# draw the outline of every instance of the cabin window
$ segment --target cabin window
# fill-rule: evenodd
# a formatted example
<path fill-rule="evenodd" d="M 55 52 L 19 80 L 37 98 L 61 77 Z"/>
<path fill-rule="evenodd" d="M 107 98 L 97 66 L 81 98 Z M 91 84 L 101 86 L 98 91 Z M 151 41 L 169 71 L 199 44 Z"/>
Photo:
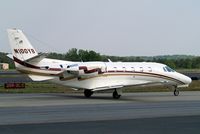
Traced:
<path fill-rule="evenodd" d="M 143 72 L 143 67 L 140 67 L 140 72 Z"/>
<path fill-rule="evenodd" d="M 60 65 L 61 68 L 63 68 L 63 65 Z"/>
<path fill-rule="evenodd" d="M 122 69 L 125 73 L 126 70 L 126 67 L 122 67 Z"/>
<path fill-rule="evenodd" d="M 114 71 L 117 72 L 117 67 L 114 67 Z"/>
<path fill-rule="evenodd" d="M 152 72 L 152 68 L 150 67 L 148 67 L 148 71 L 151 72 Z"/>
<path fill-rule="evenodd" d="M 134 72 L 135 72 L 135 68 L 133 67 L 131 67 L 131 71 Z"/>

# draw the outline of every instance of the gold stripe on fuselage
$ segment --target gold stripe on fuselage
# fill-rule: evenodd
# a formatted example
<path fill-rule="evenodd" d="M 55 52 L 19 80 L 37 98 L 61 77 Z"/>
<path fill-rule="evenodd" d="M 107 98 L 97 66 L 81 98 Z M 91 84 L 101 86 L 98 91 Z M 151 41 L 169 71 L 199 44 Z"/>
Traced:
<path fill-rule="evenodd" d="M 29 70 L 19 70 L 19 71 L 27 74 L 31 74 L 45 76 L 56 76 L 60 77 L 60 80 L 62 81 L 66 81 L 70 80 L 75 79 L 77 78 L 80 81 L 82 81 L 94 78 L 101 77 L 116 76 L 146 76 L 158 78 L 161 78 L 169 80 L 182 84 L 184 84 L 183 82 L 174 78 L 167 76 L 159 74 L 146 72 L 132 72 L 134 73 L 127 72 L 129 73 L 125 72 L 106 72 L 102 74 L 98 74 L 97 76 L 87 76 L 84 78 L 79 77 L 81 78 L 79 78 L 76 76 L 72 76 L 64 78 L 61 78 L 62 76 L 62 72 L 55 74 L 49 74 L 42 72 L 37 72 Z"/>

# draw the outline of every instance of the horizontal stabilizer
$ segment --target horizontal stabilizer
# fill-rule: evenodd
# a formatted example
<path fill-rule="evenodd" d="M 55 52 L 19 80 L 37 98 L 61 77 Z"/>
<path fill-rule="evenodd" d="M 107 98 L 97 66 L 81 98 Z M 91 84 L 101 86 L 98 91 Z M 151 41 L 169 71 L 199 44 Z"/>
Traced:
<path fill-rule="evenodd" d="M 31 63 L 37 63 L 41 61 L 42 59 L 46 58 L 48 54 L 46 53 L 43 53 L 39 54 L 31 58 L 26 60 L 26 62 Z"/>
<path fill-rule="evenodd" d="M 8 57 L 13 60 L 13 55 L 11 54 L 7 54 L 7 58 Z"/>

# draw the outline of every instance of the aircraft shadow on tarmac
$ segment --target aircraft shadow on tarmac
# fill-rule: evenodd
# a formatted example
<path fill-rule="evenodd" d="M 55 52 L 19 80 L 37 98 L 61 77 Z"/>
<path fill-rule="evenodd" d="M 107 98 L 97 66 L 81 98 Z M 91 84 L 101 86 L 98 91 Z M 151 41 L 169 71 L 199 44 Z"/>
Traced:
<path fill-rule="evenodd" d="M 152 99 L 152 100 L 148 98 L 163 97 L 171 97 L 172 95 L 166 94 L 152 95 L 154 94 L 147 95 L 149 94 L 140 95 L 142 94 L 132 94 L 127 96 L 127 93 L 126 96 L 121 96 L 121 98 L 117 99 L 113 99 L 112 96 L 112 94 L 105 93 L 105 96 L 104 93 L 99 94 L 97 93 L 90 97 L 91 98 L 86 98 L 85 96 L 81 94 L 76 94 L 76 93 L 74 94 L 47 94 L 51 96 L 64 98 L 69 99 L 74 99 L 91 100 L 100 100 L 98 101 L 103 100 L 114 101 L 118 102 L 116 101 L 121 101 L 138 102 L 152 102 L 156 101 Z M 147 98 L 149 99 L 146 99 Z"/>

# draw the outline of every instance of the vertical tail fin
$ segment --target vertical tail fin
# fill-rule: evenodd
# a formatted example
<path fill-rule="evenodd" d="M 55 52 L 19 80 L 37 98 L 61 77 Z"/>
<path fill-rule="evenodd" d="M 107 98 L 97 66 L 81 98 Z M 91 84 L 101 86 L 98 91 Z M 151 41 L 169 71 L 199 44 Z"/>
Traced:
<path fill-rule="evenodd" d="M 38 54 L 26 37 L 21 30 L 17 29 L 7 29 L 9 41 L 11 47 L 13 59 L 17 70 L 18 70 L 23 73 L 27 73 L 30 78 L 35 81 L 40 81 L 47 80 L 55 78 L 56 77 L 50 75 L 52 75 L 52 71 L 51 74 L 47 68 L 46 70 L 44 69 L 42 70 L 40 66 L 37 65 L 40 61 L 46 57 L 46 55 L 42 54 Z M 54 73 L 57 74 L 61 72 L 59 72 Z"/>
<path fill-rule="evenodd" d="M 8 34 L 9 42 L 12 50 L 12 54 L 14 59 L 17 59 L 21 61 L 24 61 L 34 57 L 38 55 L 38 54 L 31 44 L 30 43 L 28 39 L 26 37 L 21 30 L 17 29 L 9 29 L 7 30 Z"/>

